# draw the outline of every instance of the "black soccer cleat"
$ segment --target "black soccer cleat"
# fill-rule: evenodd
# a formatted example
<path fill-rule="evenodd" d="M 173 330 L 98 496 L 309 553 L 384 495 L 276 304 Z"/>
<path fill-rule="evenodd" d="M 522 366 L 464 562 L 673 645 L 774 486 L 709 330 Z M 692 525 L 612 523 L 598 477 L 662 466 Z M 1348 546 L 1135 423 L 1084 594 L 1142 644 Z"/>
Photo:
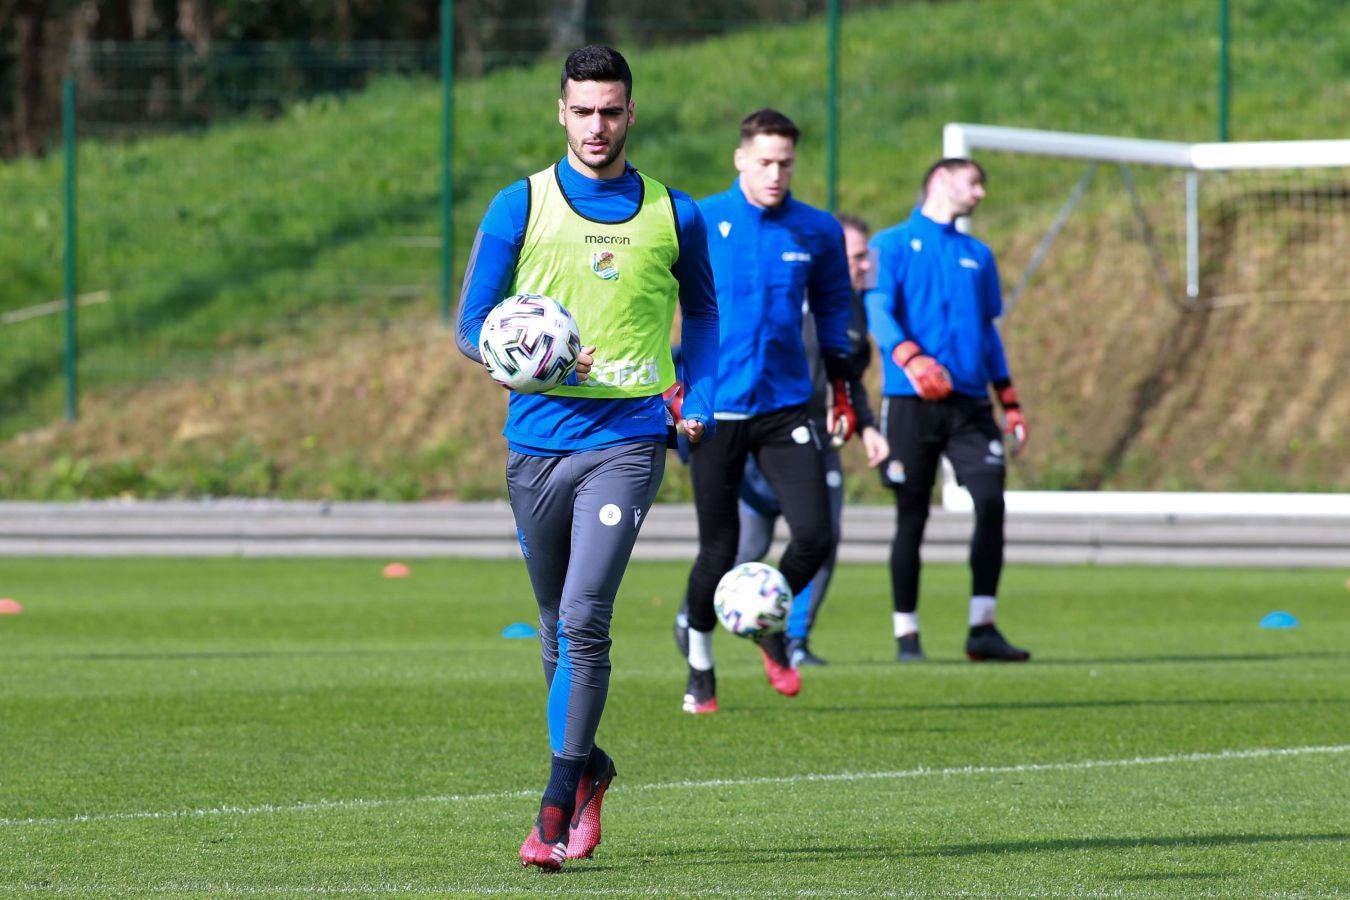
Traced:
<path fill-rule="evenodd" d="M 687 660 L 689 652 L 689 627 L 686 607 L 682 607 L 675 617 L 674 630 L 674 638 L 681 655 Z"/>
<path fill-rule="evenodd" d="M 714 670 L 697 670 L 690 665 L 686 691 L 682 705 L 683 711 L 693 714 L 716 713 L 719 709 L 716 697 L 716 679 Z"/>
<path fill-rule="evenodd" d="M 791 668 L 799 668 L 805 666 L 826 666 L 828 661 L 816 655 L 810 650 L 806 639 L 790 639 L 788 643 L 788 655 Z"/>
<path fill-rule="evenodd" d="M 919 634 L 917 632 L 897 638 L 898 649 L 896 659 L 899 663 L 921 662 L 927 659 L 921 647 Z"/>
<path fill-rule="evenodd" d="M 971 627 L 965 649 L 968 657 L 971 661 L 1026 662 L 1032 657 L 1030 651 L 1011 645 L 992 623 Z"/>

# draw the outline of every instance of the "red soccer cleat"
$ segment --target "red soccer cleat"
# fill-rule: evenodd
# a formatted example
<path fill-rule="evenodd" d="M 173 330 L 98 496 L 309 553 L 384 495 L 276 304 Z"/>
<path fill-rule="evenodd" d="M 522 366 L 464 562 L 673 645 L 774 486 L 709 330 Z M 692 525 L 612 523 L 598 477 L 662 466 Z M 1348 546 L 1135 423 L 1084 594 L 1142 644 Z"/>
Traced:
<path fill-rule="evenodd" d="M 758 643 L 763 657 L 766 674 L 772 686 L 781 694 L 788 697 L 796 696 L 801 688 L 801 677 L 799 671 L 791 667 L 786 652 L 786 642 L 781 634 L 763 636 Z"/>
<path fill-rule="evenodd" d="M 598 776 L 583 776 L 578 786 L 576 797 L 576 811 L 571 822 L 566 852 L 566 859 L 588 859 L 601 841 L 601 815 L 603 798 L 616 772 L 612 760 L 607 759 L 605 767 Z"/>
<path fill-rule="evenodd" d="M 543 806 L 540 811 L 539 816 L 529 836 L 520 849 L 521 864 L 525 867 L 537 866 L 546 871 L 556 872 L 560 870 L 564 861 L 567 857 L 567 814 L 562 808 L 554 806 Z"/>

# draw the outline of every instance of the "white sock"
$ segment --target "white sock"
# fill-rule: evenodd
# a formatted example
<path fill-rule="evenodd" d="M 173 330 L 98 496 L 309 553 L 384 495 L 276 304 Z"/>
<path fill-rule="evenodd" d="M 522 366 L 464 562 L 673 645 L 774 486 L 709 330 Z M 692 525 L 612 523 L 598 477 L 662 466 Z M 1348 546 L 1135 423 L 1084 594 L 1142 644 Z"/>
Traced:
<path fill-rule="evenodd" d="M 893 630 L 896 638 L 918 633 L 919 628 L 917 617 L 917 612 L 904 613 L 900 612 L 893 612 Z"/>
<path fill-rule="evenodd" d="M 713 632 L 703 632 L 690 628 L 688 633 L 689 637 L 689 655 L 688 660 L 691 667 L 697 670 L 706 671 L 714 668 L 714 663 L 712 651 L 712 638 Z"/>
<path fill-rule="evenodd" d="M 995 617 L 996 597 L 986 595 L 975 595 L 970 598 L 969 609 L 969 626 L 974 627 L 989 624 L 993 624 Z"/>

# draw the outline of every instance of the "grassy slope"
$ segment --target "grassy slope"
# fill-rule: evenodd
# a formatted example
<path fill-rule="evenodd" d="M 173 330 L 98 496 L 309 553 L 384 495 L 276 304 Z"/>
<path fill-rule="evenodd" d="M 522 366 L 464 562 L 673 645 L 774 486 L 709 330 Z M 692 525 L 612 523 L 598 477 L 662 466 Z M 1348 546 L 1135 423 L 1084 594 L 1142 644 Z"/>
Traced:
<path fill-rule="evenodd" d="M 437 282 L 439 90 L 425 83 L 384 82 L 363 96 L 299 105 L 274 123 L 242 122 L 200 133 L 114 145 L 89 141 L 82 149 L 81 285 L 115 298 L 81 312 L 83 415 L 80 425 L 37 427 L 60 412 L 60 317 L 0 328 L 0 434 L 17 435 L 3 445 L 0 495 L 54 496 L 117 493 L 273 493 L 294 496 L 479 496 L 499 494 L 500 403 L 434 322 Z M 1181 313 L 1161 295 L 1119 189 L 1100 188 L 1101 218 L 1074 221 L 1004 332 L 1033 426 L 1033 446 L 1013 477 L 1028 486 L 1327 488 L 1350 483 L 1350 395 L 1338 389 L 1340 348 L 1350 343 L 1345 303 L 1264 305 Z M 1110 4 L 1039 1 L 907 5 L 845 17 L 839 205 L 883 225 L 906 214 L 916 176 L 938 152 L 941 124 L 958 120 L 1190 140 L 1213 136 L 1212 3 Z M 685 47 L 636 53 L 638 121 L 630 153 L 643 168 L 698 196 L 726 186 L 734 122 L 748 109 L 769 103 L 791 112 L 806 129 L 796 193 L 811 202 L 823 200 L 823 27 L 807 23 Z M 1235 138 L 1312 138 L 1346 131 L 1346 60 L 1334 49 L 1350 40 L 1350 23 L 1333 0 L 1306 0 L 1261 12 L 1239 9 L 1255 40 L 1237 44 Z M 562 144 L 550 116 L 557 78 L 554 63 L 461 86 L 457 94 L 456 253 L 461 267 L 480 212 L 498 187 L 556 157 Z M 0 168 L 3 227 L 0 264 L 19 275 L 0 286 L 0 311 L 59 295 L 59 172 L 52 161 Z M 1001 158 L 990 158 L 992 193 L 977 226 L 998 252 L 1008 283 L 1021 271 L 1078 171 L 1057 170 L 1052 180 Z"/>

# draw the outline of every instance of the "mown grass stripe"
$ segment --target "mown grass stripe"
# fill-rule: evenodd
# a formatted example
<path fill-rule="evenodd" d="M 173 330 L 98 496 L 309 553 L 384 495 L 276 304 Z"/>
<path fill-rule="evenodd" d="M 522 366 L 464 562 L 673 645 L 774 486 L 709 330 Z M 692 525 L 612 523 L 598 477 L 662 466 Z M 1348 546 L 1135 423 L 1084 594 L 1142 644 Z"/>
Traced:
<path fill-rule="evenodd" d="M 635 791 L 799 784 L 815 782 L 850 782 L 942 776 L 970 776 L 1065 771 L 1203 762 L 1246 760 L 1350 752 L 1350 744 L 1284 748 L 1261 748 L 1103 760 L 1088 760 L 1053 763 L 1031 763 L 1002 766 L 968 766 L 873 772 L 811 773 L 787 776 L 630 784 L 615 784 L 615 790 Z M 436 795 L 410 798 L 319 800 L 284 805 L 262 804 L 247 806 L 224 805 L 188 810 L 154 811 L 75 815 L 67 817 L 33 818 L 1 818 L 0 827 L 68 825 L 117 821 L 199 818 L 312 812 L 329 810 L 374 809 L 402 805 L 478 802 L 535 796 L 538 790 L 513 790 L 473 794 Z"/>

